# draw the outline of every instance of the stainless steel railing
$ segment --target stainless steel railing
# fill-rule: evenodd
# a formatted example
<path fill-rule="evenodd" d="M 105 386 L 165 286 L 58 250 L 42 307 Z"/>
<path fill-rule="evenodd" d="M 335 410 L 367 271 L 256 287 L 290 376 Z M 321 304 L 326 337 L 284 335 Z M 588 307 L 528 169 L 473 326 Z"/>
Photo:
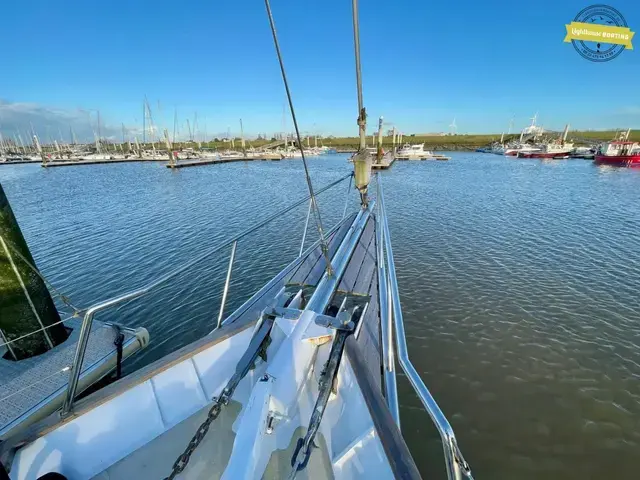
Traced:
<path fill-rule="evenodd" d="M 62 417 L 68 415 L 71 411 L 77 393 L 78 383 L 93 321 L 95 314 L 106 309 L 143 296 L 213 254 L 230 245 L 232 249 L 217 323 L 219 327 L 223 316 L 225 303 L 228 291 L 236 248 L 237 241 L 249 235 L 265 225 L 278 218 L 311 199 L 311 194 L 280 210 L 236 235 L 213 247 L 181 266 L 140 288 L 94 305 L 88 308 L 83 318 L 78 341 L 70 374 L 67 390 L 61 412 Z M 352 172 L 314 192 L 317 195 L 326 191 L 347 179 L 352 177 Z"/>
<path fill-rule="evenodd" d="M 386 276 L 388 293 L 390 294 L 397 351 L 397 355 L 399 363 L 436 427 L 442 439 L 447 475 L 449 480 L 472 479 L 471 471 L 460 450 L 453 430 L 446 417 L 429 391 L 409 358 L 396 275 L 395 266 L 384 202 L 384 197 L 381 179 L 379 172 L 377 176 L 378 192 L 378 214 L 380 218 L 378 223 L 383 229 L 384 252 L 386 256 Z M 391 346 L 389 354 L 393 355 L 392 341 L 393 337 L 393 331 L 387 331 L 387 338 L 383 338 L 383 343 L 389 342 Z M 390 401 L 389 405 L 393 415 L 392 403 Z M 379 257 L 379 262 L 383 263 L 383 259 Z"/>

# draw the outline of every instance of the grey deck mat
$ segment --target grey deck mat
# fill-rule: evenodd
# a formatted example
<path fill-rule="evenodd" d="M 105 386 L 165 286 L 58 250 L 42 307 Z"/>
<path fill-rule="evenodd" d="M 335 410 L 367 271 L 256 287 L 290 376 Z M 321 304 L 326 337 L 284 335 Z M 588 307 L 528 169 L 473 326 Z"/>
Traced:
<path fill-rule="evenodd" d="M 71 319 L 64 324 L 73 330 L 68 339 L 56 348 L 38 356 L 16 362 L 11 360 L 0 358 L 0 429 L 31 409 L 66 386 L 68 382 L 69 371 L 61 372 L 64 367 L 70 367 L 74 356 L 82 319 Z M 114 354 L 116 350 L 114 343 L 115 337 L 115 330 L 101 322 L 94 320 L 85 355 L 83 367 L 83 371 L 105 358 Z M 125 335 L 125 343 L 134 336 L 130 333 L 123 331 Z M 4 354 L 5 347 L 0 347 L 0 355 Z"/>

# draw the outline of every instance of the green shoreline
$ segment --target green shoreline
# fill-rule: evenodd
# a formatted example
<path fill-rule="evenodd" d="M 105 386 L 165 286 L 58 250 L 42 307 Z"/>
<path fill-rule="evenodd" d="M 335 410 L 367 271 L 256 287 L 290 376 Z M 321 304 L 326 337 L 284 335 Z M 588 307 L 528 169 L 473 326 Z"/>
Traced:
<path fill-rule="evenodd" d="M 402 143 L 422 143 L 431 150 L 472 150 L 500 140 L 501 134 L 460 134 L 458 135 L 436 135 L 432 136 L 410 135 L 403 136 Z M 613 140 L 617 136 L 617 131 L 570 131 L 568 135 L 568 141 L 572 141 L 578 145 L 585 145 Z M 357 137 L 337 137 L 335 138 L 318 138 L 318 145 L 335 148 L 339 151 L 352 151 L 358 148 L 359 142 Z M 222 141 L 201 142 L 202 148 L 207 148 L 223 150 L 231 149 L 231 143 Z M 273 143 L 275 140 L 264 140 L 246 140 L 247 148 L 251 147 L 258 148 Z M 640 141 L 640 130 L 631 130 L 630 141 Z M 387 148 L 392 145 L 392 136 L 383 136 L 383 145 Z M 505 135 L 504 141 L 518 140 L 520 134 Z M 175 143 L 174 148 L 179 149 L 194 146 L 187 143 Z M 240 150 L 240 139 L 236 137 L 234 150 Z M 373 136 L 367 135 L 367 145 L 371 146 Z M 315 140 L 312 136 L 310 142 L 311 147 L 315 145 Z M 548 137 L 559 136 L 561 133 L 549 134 Z M 307 145 L 304 139 L 302 144 Z"/>

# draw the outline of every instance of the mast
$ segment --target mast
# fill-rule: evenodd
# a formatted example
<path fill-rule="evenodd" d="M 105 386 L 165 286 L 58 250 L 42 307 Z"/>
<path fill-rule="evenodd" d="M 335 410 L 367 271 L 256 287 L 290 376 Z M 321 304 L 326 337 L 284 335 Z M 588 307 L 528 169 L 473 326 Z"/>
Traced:
<path fill-rule="evenodd" d="M 197 110 L 194 114 L 193 133 L 194 140 L 197 142 L 198 135 L 197 134 L 198 130 L 197 129 L 197 118 L 198 120 Z"/>
<path fill-rule="evenodd" d="M 176 134 L 177 116 L 177 107 L 175 107 L 174 110 L 174 115 L 173 134 L 173 142 L 175 145 L 176 138 Z"/>
<path fill-rule="evenodd" d="M 26 149 L 21 136 L 19 132 L 18 135 L 18 137 L 21 149 L 22 149 L 23 154 L 26 154 Z"/>
<path fill-rule="evenodd" d="M 146 99 L 146 94 L 143 101 L 143 127 L 142 131 L 143 135 L 143 142 L 141 143 L 145 144 L 146 142 L 146 116 L 147 112 Z"/>
<path fill-rule="evenodd" d="M 569 124 L 566 124 L 563 134 L 562 139 L 562 140 L 563 145 L 566 141 L 567 136 L 569 128 Z"/>
<path fill-rule="evenodd" d="M 241 139 L 241 145 L 242 147 L 243 155 L 246 159 L 247 156 L 245 142 L 243 131 L 243 126 L 242 119 L 240 119 L 240 123 Z"/>
<path fill-rule="evenodd" d="M 282 116 L 282 130 L 283 140 L 285 140 L 285 150 L 287 146 L 287 138 L 288 136 L 286 132 L 286 108 L 285 103 L 283 103 Z"/>
<path fill-rule="evenodd" d="M 188 117 L 186 120 L 189 134 L 189 138 L 190 142 L 193 142 L 193 136 L 190 124 Z"/>
<path fill-rule="evenodd" d="M 357 121 L 359 129 L 359 149 L 357 153 L 353 158 L 354 168 L 355 185 L 360 194 L 361 200 L 361 205 L 365 208 L 369 205 L 368 194 L 368 186 L 370 182 L 372 157 L 366 150 L 366 111 L 363 103 L 360 52 L 359 28 L 358 9 L 358 0 L 352 0 L 352 14 L 354 38 L 355 61 L 357 88 L 358 110 L 359 113 Z"/>
<path fill-rule="evenodd" d="M 362 150 L 366 148 L 366 111 L 363 104 L 362 85 L 362 79 L 360 59 L 359 21 L 358 20 L 358 0 L 352 0 L 353 29 L 354 35 L 355 60 L 357 88 L 358 108 L 359 115 L 357 121 L 359 128 L 359 136 L 360 140 L 359 149 Z"/>
<path fill-rule="evenodd" d="M 17 152 L 15 153 L 20 153 L 20 150 L 16 134 L 13 134 L 14 141 L 13 142 L 14 150 Z"/>
<path fill-rule="evenodd" d="M 174 156 L 172 152 L 172 146 L 170 142 L 169 137 L 168 131 L 165 127 L 164 132 L 164 136 L 165 144 L 169 158 L 169 164 L 173 166 L 174 164 L 175 166 L 175 160 Z"/>
<path fill-rule="evenodd" d="M 60 144 L 62 148 L 66 148 L 65 147 L 63 136 L 60 127 L 58 127 L 60 139 Z"/>
<path fill-rule="evenodd" d="M 40 156 L 44 164 L 45 160 L 45 156 L 44 152 L 36 135 L 33 136 L 33 141 L 36 149 Z"/>
<path fill-rule="evenodd" d="M 101 127 L 100 116 L 100 112 L 98 109 L 97 115 L 97 119 L 98 137 L 98 141 L 101 142 Z"/>
<path fill-rule="evenodd" d="M 383 118 L 381 115 L 379 119 L 378 132 L 377 153 L 377 159 L 378 163 L 380 163 L 382 158 L 383 126 Z"/>

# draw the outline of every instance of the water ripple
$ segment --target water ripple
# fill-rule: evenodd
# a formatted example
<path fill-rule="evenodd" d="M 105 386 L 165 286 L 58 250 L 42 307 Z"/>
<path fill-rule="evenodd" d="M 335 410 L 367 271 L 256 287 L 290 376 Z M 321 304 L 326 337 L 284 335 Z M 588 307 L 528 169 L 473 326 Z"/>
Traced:
<path fill-rule="evenodd" d="M 400 162 L 385 174 L 386 198 L 409 347 L 414 363 L 451 422 L 477 479 L 573 479 L 633 476 L 640 439 L 640 253 L 635 242 L 640 225 L 640 171 L 599 168 L 586 161 L 543 162 L 503 158 L 489 155 L 453 153 L 451 162 Z M 272 211 L 271 204 L 282 206 L 306 193 L 300 161 L 224 165 L 171 172 L 161 165 L 133 164 L 45 170 L 36 165 L 0 166 L 0 177 L 40 268 L 52 281 L 80 305 L 87 305 L 144 284 Z M 126 367 L 131 371 L 209 332 L 217 317 L 228 256 L 227 250 L 203 262 L 151 294 L 147 302 L 134 301 L 102 317 L 149 328 L 153 344 Z M 236 307 L 296 255 L 306 210 L 305 206 L 239 244 L 227 312 Z M 403 375 L 399 375 L 403 432 L 425 477 L 442 474 L 442 451 L 438 437 Z M 310 161 L 315 186 L 326 184 L 350 169 L 343 156 Z M 319 201 L 327 225 L 339 220 L 345 192 L 339 188 L 334 196 L 322 195 Z"/>

